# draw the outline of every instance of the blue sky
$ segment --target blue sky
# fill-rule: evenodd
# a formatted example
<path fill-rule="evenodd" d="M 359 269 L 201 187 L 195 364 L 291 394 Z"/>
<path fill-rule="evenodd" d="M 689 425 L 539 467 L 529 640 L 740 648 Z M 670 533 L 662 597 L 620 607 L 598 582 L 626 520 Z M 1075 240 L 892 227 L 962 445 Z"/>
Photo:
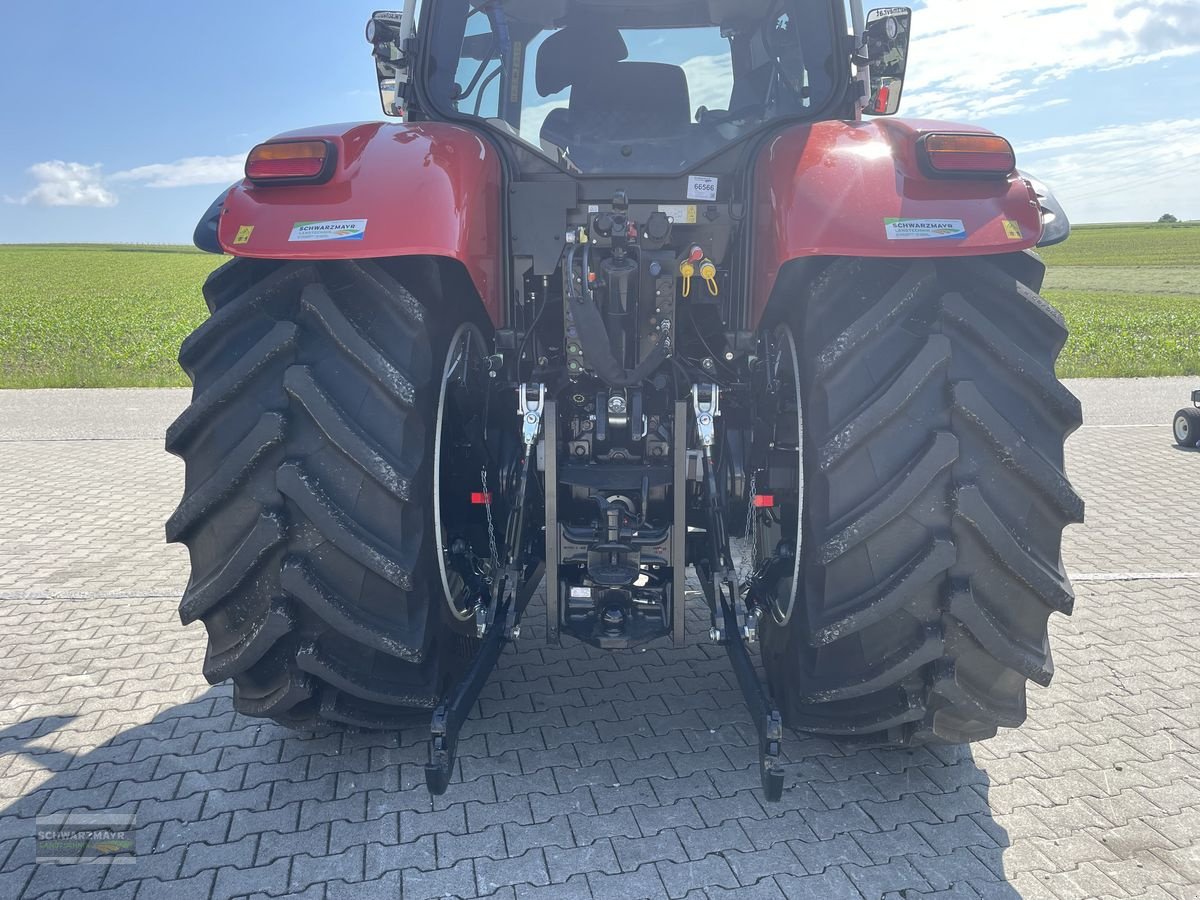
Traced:
<path fill-rule="evenodd" d="M 0 242 L 89 241 L 186 242 L 197 219 L 218 192 L 237 177 L 244 154 L 257 142 L 296 126 L 380 118 L 372 66 L 362 32 L 373 3 L 292 0 L 286 4 L 250 0 L 179 4 L 131 0 L 112 3 L 7 3 L 0 38 L 0 98 L 8 139 L 0 143 Z M 1200 27 L 1200 1 L 1183 0 L 928 0 L 915 4 L 914 38 L 903 113 L 985 124 L 1012 139 L 1022 166 L 1051 184 L 1075 221 L 1145 220 L 1169 211 L 1183 218 L 1200 218 Z M 703 61 L 679 59 L 693 76 L 693 97 L 705 94 Z"/>

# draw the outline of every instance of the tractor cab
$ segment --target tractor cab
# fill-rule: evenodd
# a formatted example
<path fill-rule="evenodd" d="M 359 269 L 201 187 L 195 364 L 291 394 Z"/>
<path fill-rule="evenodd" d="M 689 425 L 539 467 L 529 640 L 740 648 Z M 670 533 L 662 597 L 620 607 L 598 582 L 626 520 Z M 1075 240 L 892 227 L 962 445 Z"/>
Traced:
<path fill-rule="evenodd" d="M 779 122 L 855 117 L 866 97 L 850 66 L 852 46 L 842 4 L 823 0 L 675 0 L 639 3 L 601 3 L 590 0 L 453 0 L 427 4 L 418 28 L 406 29 L 404 14 L 378 13 L 371 26 L 386 113 L 407 115 L 410 121 L 437 119 L 481 126 L 508 140 L 525 169 L 534 155 L 576 175 L 632 174 L 661 175 L 681 172 Z M 902 45 L 873 40 L 877 52 L 903 55 L 907 45 L 907 24 Z"/>

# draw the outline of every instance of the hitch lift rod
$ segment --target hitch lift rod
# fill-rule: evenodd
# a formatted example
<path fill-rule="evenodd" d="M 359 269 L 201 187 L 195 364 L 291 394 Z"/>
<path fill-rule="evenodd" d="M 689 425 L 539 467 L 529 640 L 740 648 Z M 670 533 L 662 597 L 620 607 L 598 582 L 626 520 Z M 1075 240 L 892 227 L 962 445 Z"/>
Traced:
<path fill-rule="evenodd" d="M 468 669 L 432 715 L 428 762 L 425 768 L 426 785 L 432 795 L 441 795 L 446 792 L 454 769 L 459 734 L 506 645 L 518 637 L 520 620 L 545 571 L 545 562 L 541 561 L 529 572 L 520 556 L 525 547 L 527 487 L 534 467 L 538 436 L 541 432 L 547 403 L 545 386 L 521 384 L 518 388 L 524 452 L 516 494 L 516 504 L 510 515 L 506 537 L 507 564 L 499 578 L 492 582 L 489 606 L 477 608 L 477 635 L 482 641 Z"/>
<path fill-rule="evenodd" d="M 720 609 L 725 627 L 720 643 L 726 651 L 757 732 L 759 747 L 761 781 L 765 799 L 770 802 L 781 801 L 784 785 L 784 773 L 781 756 L 783 737 L 782 717 L 760 680 L 744 639 L 739 633 L 736 613 L 724 590 L 720 590 L 709 572 L 700 571 L 700 583 L 707 600 L 714 609 Z"/>
<path fill-rule="evenodd" d="M 773 802 L 781 801 L 784 782 L 781 755 L 783 736 L 782 717 L 762 685 L 747 648 L 748 643 L 758 640 L 758 610 L 750 610 L 750 615 L 744 615 L 738 605 L 742 597 L 742 589 L 734 572 L 723 508 L 717 497 L 717 483 L 711 449 L 715 443 L 715 419 L 720 415 L 719 386 L 707 385 L 702 398 L 701 385 L 693 386 L 693 403 L 698 433 L 703 453 L 703 476 L 710 560 L 697 566 L 700 583 L 713 616 L 713 637 L 725 648 L 758 734 L 761 781 L 766 801 Z M 717 627 L 718 615 L 723 628 Z"/>

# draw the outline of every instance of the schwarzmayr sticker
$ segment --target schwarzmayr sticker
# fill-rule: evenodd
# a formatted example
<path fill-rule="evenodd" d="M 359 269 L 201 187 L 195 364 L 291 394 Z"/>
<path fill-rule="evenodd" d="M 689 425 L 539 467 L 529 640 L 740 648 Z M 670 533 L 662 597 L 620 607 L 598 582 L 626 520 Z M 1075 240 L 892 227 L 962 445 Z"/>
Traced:
<path fill-rule="evenodd" d="M 295 223 L 288 242 L 341 241 L 364 241 L 368 219 L 342 220 Z"/>
<path fill-rule="evenodd" d="M 967 235 L 963 220 L 945 219 L 890 218 L 885 218 L 884 222 L 888 240 L 964 239 Z"/>

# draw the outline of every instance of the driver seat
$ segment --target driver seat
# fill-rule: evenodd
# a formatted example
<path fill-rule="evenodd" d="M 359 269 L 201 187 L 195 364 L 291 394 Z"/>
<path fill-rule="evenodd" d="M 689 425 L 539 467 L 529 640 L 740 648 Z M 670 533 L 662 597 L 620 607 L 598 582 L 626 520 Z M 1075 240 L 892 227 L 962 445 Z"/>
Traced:
<path fill-rule="evenodd" d="M 591 28 L 571 24 L 547 38 L 538 53 L 536 77 L 538 93 L 545 98 L 571 87 L 569 106 L 551 111 L 542 128 L 541 139 L 564 149 L 588 140 L 630 140 L 664 138 L 682 135 L 690 125 L 691 107 L 686 75 L 682 67 L 652 62 L 627 62 L 628 48 L 616 28 Z"/>

